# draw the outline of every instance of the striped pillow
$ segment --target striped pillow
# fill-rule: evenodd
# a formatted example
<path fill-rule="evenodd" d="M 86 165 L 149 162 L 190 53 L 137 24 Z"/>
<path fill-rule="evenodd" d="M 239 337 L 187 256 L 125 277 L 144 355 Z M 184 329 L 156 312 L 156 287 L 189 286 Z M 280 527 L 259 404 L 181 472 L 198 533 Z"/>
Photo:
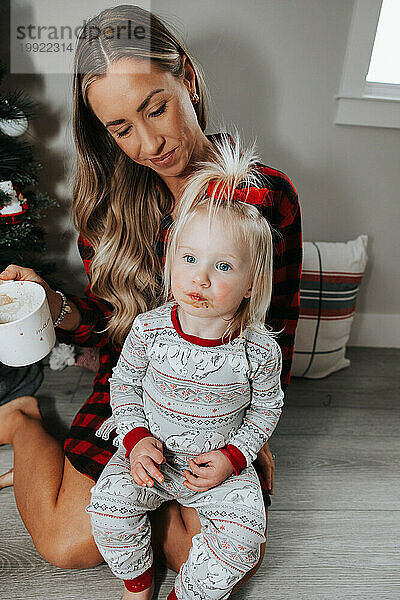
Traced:
<path fill-rule="evenodd" d="M 300 316 L 296 334 L 292 372 L 293 376 L 312 378 L 320 378 L 350 365 L 350 361 L 345 356 L 345 349 L 349 336 L 355 309 L 357 295 L 367 261 L 367 235 L 361 235 L 355 240 L 345 243 L 305 242 L 303 248 L 303 267 L 300 288 Z"/>

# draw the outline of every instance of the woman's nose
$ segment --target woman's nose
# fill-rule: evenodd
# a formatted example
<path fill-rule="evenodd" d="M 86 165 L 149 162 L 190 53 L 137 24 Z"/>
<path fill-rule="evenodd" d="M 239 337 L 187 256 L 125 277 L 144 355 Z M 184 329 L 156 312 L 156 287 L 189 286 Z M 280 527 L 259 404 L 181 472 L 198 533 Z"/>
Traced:
<path fill-rule="evenodd" d="M 150 133 L 152 132 L 143 131 L 141 135 L 141 156 L 145 159 L 149 159 L 157 157 L 162 155 L 165 144 L 165 140 L 162 136 Z"/>

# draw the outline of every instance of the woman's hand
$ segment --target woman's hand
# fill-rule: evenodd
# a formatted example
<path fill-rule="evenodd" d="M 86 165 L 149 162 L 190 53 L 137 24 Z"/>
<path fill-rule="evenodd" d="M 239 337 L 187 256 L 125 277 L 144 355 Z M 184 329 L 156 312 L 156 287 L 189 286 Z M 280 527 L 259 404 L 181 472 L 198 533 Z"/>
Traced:
<path fill-rule="evenodd" d="M 260 450 L 257 456 L 257 461 L 260 467 L 266 483 L 268 487 L 269 494 L 273 495 L 274 477 L 275 465 L 273 456 L 269 448 L 268 442 L 267 441 L 263 447 Z"/>
<path fill-rule="evenodd" d="M 156 465 L 161 465 L 166 461 L 162 451 L 162 442 L 153 437 L 146 437 L 136 443 L 129 455 L 132 476 L 136 484 L 144 487 L 153 486 L 154 482 L 149 475 L 155 478 L 161 483 L 164 481 L 164 477 Z"/>
<path fill-rule="evenodd" d="M 186 479 L 182 484 L 194 491 L 204 492 L 218 485 L 227 479 L 233 472 L 233 467 L 228 458 L 219 450 L 215 450 L 201 454 L 194 459 L 189 461 L 191 472 L 186 470 L 184 472 Z"/>
<path fill-rule="evenodd" d="M 45 289 L 51 315 L 54 322 L 60 313 L 62 302 L 61 296 L 54 291 L 34 270 L 16 265 L 10 264 L 0 275 L 0 284 L 13 280 L 22 281 L 31 281 L 39 284 Z"/>

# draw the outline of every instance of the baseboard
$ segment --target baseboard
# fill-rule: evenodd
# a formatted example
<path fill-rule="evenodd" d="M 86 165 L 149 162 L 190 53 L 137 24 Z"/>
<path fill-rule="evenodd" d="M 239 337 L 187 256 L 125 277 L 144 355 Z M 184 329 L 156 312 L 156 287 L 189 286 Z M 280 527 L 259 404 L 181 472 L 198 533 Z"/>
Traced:
<path fill-rule="evenodd" d="M 348 345 L 358 346 L 381 347 L 389 347 L 400 348 L 400 314 L 389 315 L 381 314 L 356 313 L 353 322 L 349 341 Z"/>

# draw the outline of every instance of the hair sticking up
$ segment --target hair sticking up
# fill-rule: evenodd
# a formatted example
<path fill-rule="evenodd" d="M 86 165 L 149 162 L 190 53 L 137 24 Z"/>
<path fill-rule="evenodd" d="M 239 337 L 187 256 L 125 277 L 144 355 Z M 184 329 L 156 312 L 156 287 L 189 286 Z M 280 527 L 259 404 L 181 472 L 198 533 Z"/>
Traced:
<path fill-rule="evenodd" d="M 228 235 L 232 235 L 236 242 L 248 248 L 250 256 L 252 287 L 251 298 L 244 298 L 236 313 L 229 322 L 223 337 L 230 337 L 239 328 L 241 333 L 247 327 L 264 328 L 272 292 L 273 248 L 272 234 L 268 222 L 256 207 L 245 202 L 250 188 L 263 188 L 255 168 L 257 157 L 254 151 L 254 143 L 249 149 L 241 150 L 239 135 L 236 131 L 232 144 L 228 136 L 224 136 L 221 142 L 216 145 L 214 154 L 209 161 L 199 163 L 199 169 L 186 186 L 180 202 L 178 216 L 169 233 L 164 274 L 165 300 L 170 297 L 172 264 L 177 252 L 180 235 L 187 224 L 201 212 L 208 214 L 208 231 L 211 236 L 213 224 L 216 220 L 221 220 Z M 265 190 L 260 190 L 260 194 L 265 194 Z"/>
<path fill-rule="evenodd" d="M 225 134 L 214 144 L 214 152 L 209 160 L 198 163 L 198 171 L 190 179 L 183 192 L 179 206 L 179 212 L 188 212 L 191 203 L 207 193 L 210 183 L 215 184 L 211 196 L 212 202 L 210 209 L 217 211 L 221 200 L 232 201 L 235 190 L 241 187 L 247 189 L 246 198 L 248 194 L 248 188 L 255 187 L 262 187 L 260 176 L 254 168 L 259 159 L 255 151 L 255 142 L 248 148 L 242 149 L 239 132 L 235 131 L 231 136 Z"/>

